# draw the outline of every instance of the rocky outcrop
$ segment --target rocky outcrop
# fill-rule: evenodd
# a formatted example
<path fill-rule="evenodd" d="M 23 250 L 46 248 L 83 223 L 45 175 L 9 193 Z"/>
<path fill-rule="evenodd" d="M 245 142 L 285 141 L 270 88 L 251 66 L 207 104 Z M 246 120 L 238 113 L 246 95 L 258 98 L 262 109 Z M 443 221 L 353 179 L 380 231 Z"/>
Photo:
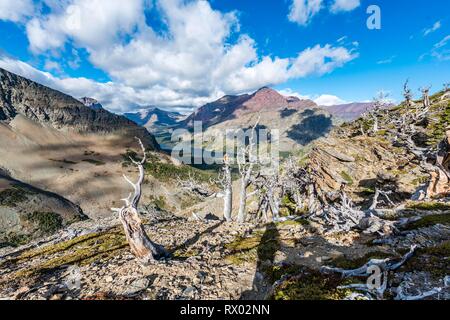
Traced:
<path fill-rule="evenodd" d="M 23 244 L 37 237 L 49 235 L 70 224 L 87 218 L 78 206 L 66 199 L 56 194 L 39 189 L 32 186 L 11 178 L 4 174 L 0 173 L 0 246 L 13 246 Z"/>
<path fill-rule="evenodd" d="M 11 121 L 16 115 L 20 114 L 36 122 L 48 124 L 57 129 L 67 129 L 76 131 L 82 133 L 110 133 L 116 131 L 122 131 L 125 135 L 139 136 L 150 147 L 154 149 L 158 149 L 158 145 L 153 136 L 148 133 L 145 129 L 138 126 L 133 122 L 122 116 L 116 115 L 103 109 L 90 108 L 74 98 L 60 92 L 44 86 L 0 68 L 0 121 Z"/>
<path fill-rule="evenodd" d="M 95 99 L 87 97 L 84 97 L 80 99 L 80 100 L 84 105 L 90 108 L 95 110 L 99 110 L 103 109 L 103 106 Z"/>

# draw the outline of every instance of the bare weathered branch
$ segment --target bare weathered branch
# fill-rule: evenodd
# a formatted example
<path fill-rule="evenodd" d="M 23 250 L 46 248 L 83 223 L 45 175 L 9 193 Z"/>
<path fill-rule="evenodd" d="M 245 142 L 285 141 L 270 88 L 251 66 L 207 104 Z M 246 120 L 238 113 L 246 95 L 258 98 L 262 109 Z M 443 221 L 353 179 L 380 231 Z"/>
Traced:
<path fill-rule="evenodd" d="M 115 208 L 111 209 L 119 214 L 119 218 L 124 228 L 125 234 L 133 254 L 138 258 L 140 262 L 146 264 L 156 259 L 160 259 L 168 256 L 168 254 L 162 246 L 155 243 L 150 240 L 144 229 L 144 227 L 138 213 L 138 206 L 141 195 L 141 186 L 144 180 L 145 173 L 143 165 L 145 164 L 146 158 L 146 152 L 143 144 L 140 139 L 136 138 L 138 141 L 144 154 L 143 158 L 140 162 L 130 157 L 131 161 L 138 167 L 139 175 L 137 182 L 133 183 L 129 178 L 124 175 L 125 180 L 133 187 L 134 193 L 130 194 L 128 198 L 122 199 L 125 203 L 125 206 L 119 209 Z"/>

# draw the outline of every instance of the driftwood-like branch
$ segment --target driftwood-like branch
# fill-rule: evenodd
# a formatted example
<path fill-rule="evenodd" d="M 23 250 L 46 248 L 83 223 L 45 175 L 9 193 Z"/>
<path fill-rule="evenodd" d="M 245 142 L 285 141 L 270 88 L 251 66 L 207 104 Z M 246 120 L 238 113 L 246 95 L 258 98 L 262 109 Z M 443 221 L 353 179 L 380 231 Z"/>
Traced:
<path fill-rule="evenodd" d="M 141 140 L 136 137 L 143 152 L 144 156 L 142 160 L 138 161 L 130 157 L 130 161 L 138 167 L 139 173 L 139 177 L 136 183 L 133 183 L 129 178 L 124 175 L 125 180 L 133 187 L 135 193 L 131 193 L 127 198 L 121 200 L 125 201 L 125 206 L 119 209 L 113 208 L 112 210 L 118 213 L 121 222 L 124 228 L 126 238 L 130 246 L 132 252 L 139 260 L 142 264 L 147 264 L 154 260 L 156 260 L 167 257 L 168 255 L 167 251 L 161 246 L 151 241 L 145 231 L 141 220 L 138 213 L 138 206 L 141 196 L 141 186 L 144 180 L 145 173 L 143 165 L 146 163 L 146 150 Z"/>
<path fill-rule="evenodd" d="M 403 292 L 404 290 L 403 285 L 404 287 L 404 283 L 403 283 L 397 288 L 396 289 L 397 296 L 393 299 L 396 300 L 404 300 L 411 301 L 422 300 L 426 298 L 430 297 L 441 292 L 443 288 L 437 287 L 432 289 L 424 292 L 422 292 L 417 295 L 408 295 Z"/>
<path fill-rule="evenodd" d="M 382 259 L 372 259 L 362 266 L 356 269 L 346 269 L 323 266 L 321 269 L 322 272 L 340 273 L 344 278 L 351 277 L 358 277 L 367 276 L 371 275 L 369 267 L 373 266 L 377 266 L 383 271 L 394 271 L 401 267 L 401 266 L 413 256 L 415 251 L 417 247 L 416 245 L 412 245 L 409 252 L 403 256 L 401 260 L 397 262 L 392 258 Z"/>
<path fill-rule="evenodd" d="M 204 198 L 213 196 L 214 194 L 207 185 L 198 181 L 190 171 L 186 180 L 179 177 L 177 177 L 177 182 L 178 186 L 190 192 L 192 192 L 197 195 Z"/>

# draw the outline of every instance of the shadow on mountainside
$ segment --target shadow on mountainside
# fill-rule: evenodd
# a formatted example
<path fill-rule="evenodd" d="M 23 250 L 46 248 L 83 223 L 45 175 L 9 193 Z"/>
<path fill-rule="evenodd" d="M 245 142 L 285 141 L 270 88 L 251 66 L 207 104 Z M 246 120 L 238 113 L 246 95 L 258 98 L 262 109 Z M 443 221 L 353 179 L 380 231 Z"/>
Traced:
<path fill-rule="evenodd" d="M 308 144 L 315 140 L 325 136 L 330 132 L 333 126 L 332 119 L 331 117 L 323 114 L 316 114 L 314 110 L 306 110 L 300 115 L 305 118 L 303 118 L 300 123 L 295 125 L 287 132 L 287 136 L 291 139 L 302 145 Z"/>

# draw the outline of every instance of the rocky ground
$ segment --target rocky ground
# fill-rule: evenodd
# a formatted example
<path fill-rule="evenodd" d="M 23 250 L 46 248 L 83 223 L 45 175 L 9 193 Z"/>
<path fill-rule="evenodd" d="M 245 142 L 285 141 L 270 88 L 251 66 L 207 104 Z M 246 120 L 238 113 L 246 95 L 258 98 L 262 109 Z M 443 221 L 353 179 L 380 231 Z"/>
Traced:
<path fill-rule="evenodd" d="M 411 244 L 417 244 L 420 248 L 412 259 L 396 272 L 389 275 L 390 285 L 396 286 L 405 281 L 413 284 L 410 290 L 423 292 L 435 287 L 445 287 L 444 279 L 449 269 L 449 253 L 450 237 L 448 221 L 449 207 L 431 212 L 422 209 L 423 218 L 409 225 L 397 235 L 374 243 L 374 237 L 364 236 L 356 232 L 341 234 L 325 234 L 320 225 L 302 220 L 263 225 L 248 224 L 240 225 L 214 220 L 196 221 L 160 212 L 145 216 L 146 230 L 153 240 L 164 245 L 171 253 L 171 258 L 142 267 L 131 254 L 118 221 L 112 218 L 95 222 L 89 221 L 79 222 L 51 237 L 16 249 L 2 248 L 0 264 L 0 297 L 8 299 L 262 299 L 266 298 L 285 299 L 343 299 L 349 294 L 348 290 L 335 289 L 342 281 L 339 277 L 325 275 L 319 272 L 321 266 L 326 265 L 354 268 L 361 266 L 370 258 L 401 257 L 409 248 Z M 448 287 L 431 298 L 446 299 L 450 297 Z"/>

